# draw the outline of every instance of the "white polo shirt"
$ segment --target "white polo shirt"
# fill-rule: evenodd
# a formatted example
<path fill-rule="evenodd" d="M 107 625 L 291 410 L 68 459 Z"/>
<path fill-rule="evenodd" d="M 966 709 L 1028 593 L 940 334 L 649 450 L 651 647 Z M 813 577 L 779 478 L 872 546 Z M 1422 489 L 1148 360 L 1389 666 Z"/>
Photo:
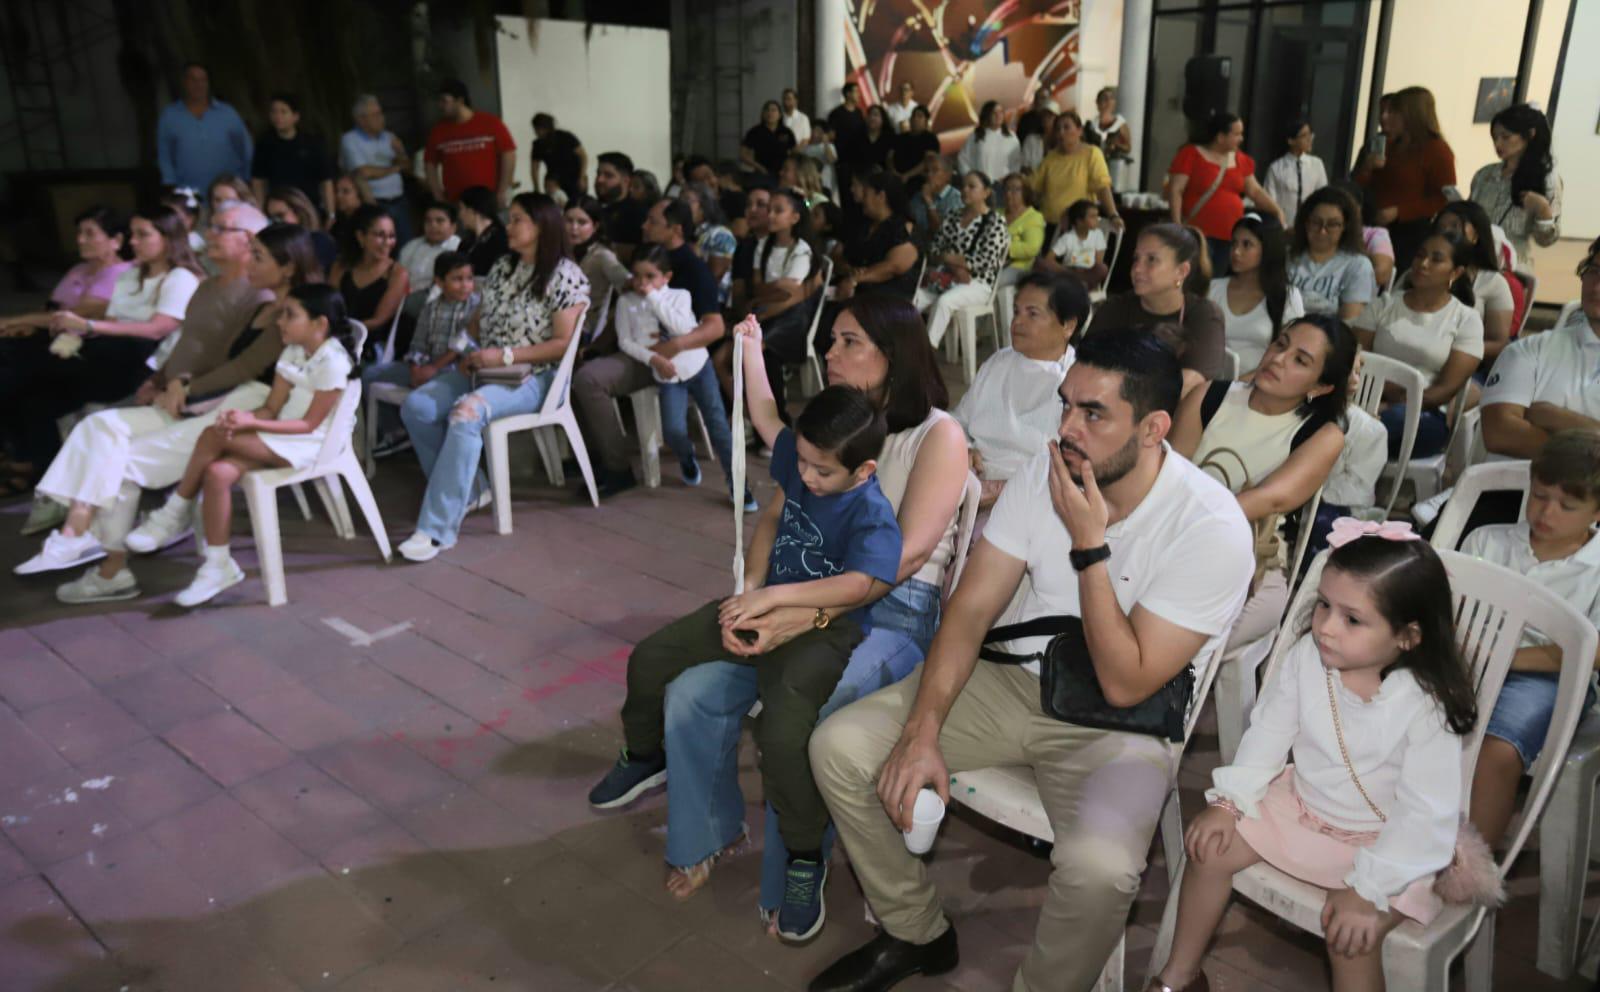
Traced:
<path fill-rule="evenodd" d="M 1396 292 L 1380 298 L 1369 305 L 1352 323 L 1353 328 L 1375 331 L 1373 352 L 1404 362 L 1420 371 L 1431 383 L 1449 359 L 1452 352 L 1458 351 L 1481 359 L 1484 352 L 1483 319 L 1470 307 L 1453 297 L 1448 297 L 1445 306 L 1432 313 L 1417 312 L 1406 305 L 1403 293 Z"/>
<path fill-rule="evenodd" d="M 1208 636 L 1209 640 L 1196 657 L 1204 660 L 1232 625 L 1244 603 L 1255 565 L 1251 530 L 1233 494 L 1164 444 L 1164 461 L 1153 486 L 1133 512 L 1107 529 L 1106 539 L 1112 553 L 1108 564 L 1118 603 L 1127 614 L 1137 605 L 1180 627 Z M 1047 616 L 1081 616 L 1078 576 L 1070 564 L 1071 536 L 1053 508 L 1048 485 L 1049 455 L 1042 451 L 1002 490 L 982 537 L 998 550 L 1027 563 L 1023 586 L 998 623 L 1002 625 Z M 1002 649 L 1023 655 L 1044 650 L 1048 637 L 1024 638 L 1001 645 Z M 1037 663 L 1023 666 L 1037 676 Z"/>
<path fill-rule="evenodd" d="M 1532 550 L 1529 523 L 1523 521 L 1513 524 L 1489 525 L 1476 528 L 1467 537 L 1461 548 L 1462 553 L 1506 567 L 1531 579 L 1558 596 L 1600 627 L 1600 536 L 1593 537 L 1574 554 L 1566 558 L 1540 562 L 1536 559 Z M 1535 646 L 1549 643 L 1547 638 L 1525 630 L 1521 646 Z"/>
<path fill-rule="evenodd" d="M 1536 402 L 1550 403 L 1592 419 L 1600 419 L 1600 338 L 1590 327 L 1581 310 L 1575 310 L 1566 324 L 1542 333 L 1520 337 L 1501 352 L 1487 381 L 1481 402 L 1483 406 L 1506 404 L 1527 407 Z"/>

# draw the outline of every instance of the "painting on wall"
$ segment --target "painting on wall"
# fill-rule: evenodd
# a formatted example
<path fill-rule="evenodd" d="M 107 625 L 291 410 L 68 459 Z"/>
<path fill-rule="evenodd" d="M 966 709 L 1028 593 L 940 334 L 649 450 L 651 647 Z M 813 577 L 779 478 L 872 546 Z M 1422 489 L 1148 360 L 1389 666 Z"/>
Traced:
<path fill-rule="evenodd" d="M 999 102 L 1011 122 L 1031 104 L 1036 92 L 1043 88 L 1061 108 L 1077 106 L 1079 24 L 1083 0 L 848 0 L 847 56 L 850 78 L 860 85 L 864 106 L 896 99 L 900 85 L 910 81 L 916 102 L 928 108 L 945 154 L 957 152 L 975 126 L 980 108 L 991 99 Z"/>
<path fill-rule="evenodd" d="M 1512 104 L 1514 97 L 1515 77 L 1482 77 L 1480 81 L 1473 119 L 1473 123 L 1489 123 L 1496 114 Z"/>

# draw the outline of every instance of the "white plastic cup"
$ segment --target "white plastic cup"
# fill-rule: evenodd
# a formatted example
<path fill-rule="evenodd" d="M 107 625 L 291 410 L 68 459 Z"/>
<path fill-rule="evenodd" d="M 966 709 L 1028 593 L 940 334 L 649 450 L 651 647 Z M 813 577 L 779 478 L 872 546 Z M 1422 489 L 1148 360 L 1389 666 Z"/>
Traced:
<path fill-rule="evenodd" d="M 913 811 L 913 827 L 903 832 L 906 845 L 909 851 L 915 855 L 926 854 L 931 848 L 946 810 L 945 804 L 934 789 L 926 787 L 918 792 Z"/>

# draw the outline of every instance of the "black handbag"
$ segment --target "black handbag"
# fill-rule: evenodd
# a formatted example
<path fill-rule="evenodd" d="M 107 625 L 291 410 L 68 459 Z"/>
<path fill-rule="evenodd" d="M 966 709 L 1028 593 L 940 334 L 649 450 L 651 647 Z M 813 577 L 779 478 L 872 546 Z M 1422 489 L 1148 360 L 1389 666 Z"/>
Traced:
<path fill-rule="evenodd" d="M 1110 706 L 1102 691 L 1089 654 L 1080 616 L 1050 616 L 997 627 L 988 631 L 978 656 L 991 663 L 1017 665 L 1038 661 L 1040 668 L 1041 706 L 1044 712 L 1057 720 L 1085 727 L 1148 735 L 1180 744 L 1184 739 L 1184 725 L 1194 688 L 1195 677 L 1192 665 L 1186 667 L 1148 699 L 1131 707 Z M 987 646 L 992 643 L 1037 636 L 1051 637 L 1043 652 L 1027 655 L 1012 654 Z"/>

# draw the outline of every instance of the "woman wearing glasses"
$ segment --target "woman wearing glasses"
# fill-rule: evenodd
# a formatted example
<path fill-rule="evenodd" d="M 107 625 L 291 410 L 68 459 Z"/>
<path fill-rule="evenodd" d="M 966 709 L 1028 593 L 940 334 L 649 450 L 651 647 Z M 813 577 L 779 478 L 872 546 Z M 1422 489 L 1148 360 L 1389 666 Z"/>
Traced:
<path fill-rule="evenodd" d="M 1358 206 L 1353 198 L 1342 190 L 1328 187 L 1313 193 L 1296 214 L 1288 270 L 1290 283 L 1301 291 L 1307 313 L 1335 315 L 1348 322 L 1357 318 L 1378 293 L 1371 263 L 1363 253 L 1362 228 Z"/>

